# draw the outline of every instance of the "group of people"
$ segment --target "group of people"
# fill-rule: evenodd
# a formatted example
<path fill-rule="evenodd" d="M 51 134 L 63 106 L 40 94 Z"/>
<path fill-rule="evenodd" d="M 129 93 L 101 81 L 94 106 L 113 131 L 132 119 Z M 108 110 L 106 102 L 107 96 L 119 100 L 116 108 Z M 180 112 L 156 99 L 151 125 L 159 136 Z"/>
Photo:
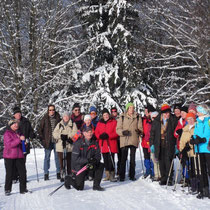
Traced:
<path fill-rule="evenodd" d="M 130 101 L 125 108 L 125 112 L 119 115 L 116 107 L 112 107 L 111 110 L 104 108 L 101 113 L 101 119 L 96 107 L 91 106 L 87 115 L 81 114 L 81 108 L 79 103 L 73 104 L 72 113 L 64 111 L 61 116 L 56 111 L 54 105 L 49 105 L 46 113 L 40 123 L 38 134 L 45 151 L 44 164 L 44 181 L 49 180 L 50 158 L 52 150 L 54 153 L 57 179 L 64 183 L 67 190 L 72 186 L 78 190 L 83 190 L 84 186 L 85 180 L 93 181 L 93 190 L 103 191 L 104 189 L 100 185 L 105 167 L 105 174 L 104 181 L 109 181 L 114 182 L 118 181 L 122 182 L 126 180 L 126 167 L 128 170 L 128 176 L 131 181 L 135 181 L 136 151 L 140 143 L 143 149 L 145 170 L 144 178 L 150 177 L 153 181 L 159 181 L 159 185 L 174 185 L 173 177 L 174 173 L 173 166 L 174 158 L 178 157 L 183 171 L 184 185 L 190 187 L 193 192 L 198 192 L 198 198 L 209 197 L 209 185 L 208 178 L 210 174 L 210 126 L 209 109 L 207 105 L 196 105 L 192 103 L 189 107 L 183 106 L 180 104 L 175 104 L 173 109 L 167 104 L 162 105 L 159 112 L 152 106 L 148 105 L 145 109 L 143 117 L 135 111 L 135 106 Z M 9 121 L 8 126 L 9 126 L 4 135 L 4 151 L 3 156 L 5 160 L 6 175 L 5 186 L 5 194 L 10 195 L 15 171 L 17 171 L 20 183 L 20 193 L 25 193 L 28 191 L 26 185 L 27 180 L 25 163 L 27 153 L 29 152 L 30 142 L 35 136 L 29 121 L 22 116 L 19 108 L 15 106 L 13 118 Z M 29 151 L 23 154 L 22 141 L 27 147 Z M 130 152 L 130 163 L 128 168 L 127 160 Z M 118 160 L 115 166 L 115 154 L 117 154 Z M 101 163 L 101 155 L 104 159 Z M 175 178 L 175 185 L 177 181 Z"/>

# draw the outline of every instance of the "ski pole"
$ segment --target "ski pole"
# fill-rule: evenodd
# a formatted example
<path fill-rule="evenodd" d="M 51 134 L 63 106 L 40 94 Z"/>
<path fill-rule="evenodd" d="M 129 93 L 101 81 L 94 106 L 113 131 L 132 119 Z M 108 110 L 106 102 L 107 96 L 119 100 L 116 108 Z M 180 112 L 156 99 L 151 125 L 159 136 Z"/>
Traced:
<path fill-rule="evenodd" d="M 39 182 L 39 177 L 38 172 L 37 161 L 36 156 L 35 147 L 33 141 L 32 142 L 34 152 L 35 164 L 37 177 L 37 182 Z"/>
<path fill-rule="evenodd" d="M 145 173 L 144 170 L 143 161 L 141 149 L 140 147 L 141 137 L 139 137 L 139 151 L 141 163 L 143 172 L 143 175 Z"/>
<path fill-rule="evenodd" d="M 88 169 L 89 167 L 88 163 L 87 165 L 86 165 L 77 172 L 76 175 L 77 176 L 83 172 L 84 171 Z M 65 182 L 63 183 L 57 188 L 48 195 L 49 196 L 51 196 L 63 186 L 64 186 Z"/>
<path fill-rule="evenodd" d="M 174 161 L 174 157 L 171 162 L 171 164 L 168 176 L 166 186 L 166 190 L 169 182 L 169 179 L 171 175 L 172 170 Z"/>

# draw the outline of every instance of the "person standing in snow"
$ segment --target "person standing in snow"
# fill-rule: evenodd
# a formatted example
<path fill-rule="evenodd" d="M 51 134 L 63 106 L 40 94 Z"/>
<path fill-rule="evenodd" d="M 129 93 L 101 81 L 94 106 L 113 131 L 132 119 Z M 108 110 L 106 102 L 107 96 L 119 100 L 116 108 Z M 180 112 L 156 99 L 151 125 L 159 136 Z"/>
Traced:
<path fill-rule="evenodd" d="M 79 103 L 75 103 L 72 108 L 72 112 L 71 119 L 74 123 L 76 123 L 78 129 L 80 129 L 83 123 L 84 123 L 83 119 L 83 115 L 81 113 L 81 108 Z"/>
<path fill-rule="evenodd" d="M 39 129 L 39 136 L 43 146 L 45 148 L 44 167 L 44 181 L 49 180 L 49 174 L 50 162 L 50 158 L 52 150 L 54 150 L 55 163 L 56 167 L 57 179 L 60 179 L 60 166 L 56 149 L 55 139 L 54 139 L 52 134 L 54 129 L 56 126 L 60 121 L 60 117 L 59 113 L 55 111 L 55 106 L 53 105 L 48 105 L 48 109 L 47 112 L 43 118 L 42 118 Z"/>
<path fill-rule="evenodd" d="M 90 108 L 90 113 L 89 111 L 92 121 L 91 119 L 91 123 L 94 127 L 95 129 L 99 120 L 99 117 L 97 115 L 97 111 L 96 107 L 92 106 Z"/>
<path fill-rule="evenodd" d="M 155 153 L 155 157 L 159 160 L 161 176 L 161 180 L 159 184 L 162 185 L 166 185 L 170 167 L 173 160 L 175 154 L 176 140 L 174 136 L 174 132 L 176 125 L 176 121 L 177 123 L 175 116 L 171 113 L 171 109 L 169 105 L 164 103 L 161 107 L 161 113 L 154 119 L 152 128 L 151 129 L 150 138 L 150 142 L 151 144 L 150 149 L 152 153 Z M 172 181 L 172 172 L 168 184 L 171 185 L 173 184 Z"/>
<path fill-rule="evenodd" d="M 103 174 L 104 166 L 104 164 L 100 162 L 101 156 L 100 149 L 98 144 L 95 138 L 91 138 L 93 137 L 93 133 L 91 127 L 87 127 L 82 130 L 83 135 L 74 143 L 74 145 L 72 153 L 72 174 L 71 176 L 67 176 L 65 180 L 65 185 L 66 189 L 70 189 L 72 184 L 75 189 L 79 190 L 83 190 L 84 188 L 85 178 L 88 173 L 89 170 L 93 170 L 95 175 L 94 177 L 93 184 L 93 190 L 100 191 L 104 191 L 104 189 L 100 185 Z M 78 171 L 84 167 L 85 166 L 87 166 L 87 170 L 84 171 L 78 175 L 77 174 Z"/>
<path fill-rule="evenodd" d="M 108 110 L 109 109 L 104 108 L 102 111 L 102 118 L 98 123 L 96 127 L 95 134 L 96 137 L 99 143 L 100 149 L 103 156 L 105 168 L 105 172 L 106 176 L 104 180 L 106 181 L 110 180 L 112 182 L 116 182 L 115 174 L 114 155 L 114 154 L 118 152 L 117 144 L 117 140 L 118 136 L 116 132 L 117 121 L 114 119 L 110 118 L 110 114 Z"/>
<path fill-rule="evenodd" d="M 3 137 L 4 145 L 3 156 L 5 164 L 6 173 L 5 182 L 5 195 L 7 196 L 11 194 L 12 186 L 12 182 L 14 167 L 16 167 L 17 171 L 18 171 L 20 184 L 19 189 L 21 194 L 27 193 L 28 191 L 26 185 L 26 177 L 25 158 L 23 153 L 22 144 L 24 140 L 25 142 L 25 137 L 18 131 L 19 127 L 19 121 L 15 119 L 13 119 L 8 122 L 9 127 L 5 132 Z"/>
<path fill-rule="evenodd" d="M 138 147 L 139 141 L 139 137 L 143 132 L 141 116 L 137 113 L 134 110 L 134 104 L 130 102 L 130 103 L 126 104 L 126 112 L 120 115 L 119 119 L 117 121 L 117 126 L 116 131 L 117 133 L 120 137 L 120 142 L 121 154 L 122 154 L 121 158 L 120 177 L 120 182 L 125 180 L 126 164 L 128 153 L 129 148 L 130 150 L 130 163 L 129 174 L 130 180 L 134 181 L 136 180 L 135 175 L 135 164 L 136 166 L 135 159 L 136 150 Z"/>
<path fill-rule="evenodd" d="M 198 157 L 199 157 L 198 164 L 199 167 L 201 171 L 201 173 L 199 177 L 200 179 L 199 192 L 201 193 L 196 197 L 200 199 L 204 197 L 209 197 L 210 199 L 209 187 L 209 183 L 208 179 L 210 175 L 210 124 L 209 107 L 206 105 L 198 105 L 196 109 L 197 109 L 197 113 L 198 117 L 195 126 L 193 138 L 190 141 L 190 143 L 195 145 L 195 151 Z"/>
<path fill-rule="evenodd" d="M 71 171 L 71 154 L 73 146 L 73 142 L 72 137 L 76 134 L 77 130 L 77 128 L 76 124 L 71 121 L 69 112 L 65 111 L 62 116 L 62 120 L 57 124 L 53 132 L 53 136 L 55 140 L 56 144 L 56 152 L 57 152 L 60 165 L 60 168 L 61 182 L 63 182 L 65 178 L 65 175 L 70 175 Z M 66 162 L 67 170 L 67 174 L 64 173 L 66 172 L 64 166 L 63 161 L 67 161 Z M 66 154 L 62 154 L 64 153 L 64 149 L 66 149 Z"/>
<path fill-rule="evenodd" d="M 142 146 L 144 155 L 144 165 L 146 169 L 146 173 L 144 174 L 144 178 L 148 177 L 150 175 L 151 178 L 155 177 L 154 176 L 154 166 L 152 160 L 150 158 L 150 145 L 149 143 L 150 133 L 152 121 L 150 116 L 151 112 L 155 111 L 154 107 L 150 105 L 149 105 L 145 108 L 144 115 L 142 118 L 143 130 L 143 132 L 141 146 Z"/>

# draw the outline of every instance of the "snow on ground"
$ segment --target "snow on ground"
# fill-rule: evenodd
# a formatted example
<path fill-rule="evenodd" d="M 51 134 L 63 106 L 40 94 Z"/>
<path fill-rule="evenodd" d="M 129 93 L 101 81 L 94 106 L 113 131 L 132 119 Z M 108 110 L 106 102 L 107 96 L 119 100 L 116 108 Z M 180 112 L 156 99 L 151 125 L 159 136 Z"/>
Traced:
<path fill-rule="evenodd" d="M 198 200 L 195 196 L 186 194 L 187 190 L 183 192 L 179 184 L 177 187 L 177 191 L 174 192 L 172 187 L 159 186 L 158 182 L 151 182 L 149 179 L 145 180 L 140 178 L 142 174 L 140 157 L 138 149 L 136 156 L 137 158 L 136 175 L 137 181 L 133 182 L 127 179 L 125 182 L 120 182 L 114 183 L 102 181 L 101 186 L 107 189 L 103 192 L 92 191 L 92 182 L 88 181 L 85 182 L 85 187 L 84 191 L 76 191 L 73 187 L 71 190 L 67 190 L 63 187 L 58 190 L 54 195 L 50 196 L 48 194 L 62 184 L 56 179 L 55 167 L 53 153 L 51 158 L 50 181 L 43 181 L 43 169 L 44 149 L 36 149 L 37 160 L 38 162 L 39 182 L 37 182 L 34 154 L 32 149 L 30 154 L 27 158 L 27 172 L 29 181 L 27 184 L 28 189 L 33 191 L 23 195 L 19 193 L 19 183 L 13 184 L 12 195 L 8 196 L 4 196 L 4 186 L 5 172 L 3 159 L 0 160 L 0 210 L 67 210 L 72 209 L 70 210 L 92 209 L 90 210 L 115 209 L 124 210 L 135 209 L 142 210 L 147 209 L 151 210 L 156 209 L 162 209 L 160 210 L 168 209 L 172 210 L 187 209 L 194 210 L 209 209 L 210 203 L 210 199 Z"/>

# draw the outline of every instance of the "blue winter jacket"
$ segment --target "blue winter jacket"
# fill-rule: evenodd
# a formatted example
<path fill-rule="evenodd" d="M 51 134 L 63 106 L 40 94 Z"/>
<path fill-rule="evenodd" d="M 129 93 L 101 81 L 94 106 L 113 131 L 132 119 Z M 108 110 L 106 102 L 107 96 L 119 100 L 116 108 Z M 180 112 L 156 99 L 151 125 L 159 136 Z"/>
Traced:
<path fill-rule="evenodd" d="M 196 145 L 195 148 L 195 152 L 198 153 L 198 150 L 199 148 L 199 153 L 210 153 L 210 150 L 206 147 L 208 147 L 208 143 L 210 138 L 210 117 L 208 116 L 206 117 L 205 117 L 203 121 L 198 118 L 197 117 L 197 121 L 195 125 L 194 134 L 194 138 L 196 138 L 196 134 L 197 135 L 202 138 L 206 138 L 206 142 L 204 143 L 202 143 L 198 144 L 198 148 L 197 147 Z"/>

